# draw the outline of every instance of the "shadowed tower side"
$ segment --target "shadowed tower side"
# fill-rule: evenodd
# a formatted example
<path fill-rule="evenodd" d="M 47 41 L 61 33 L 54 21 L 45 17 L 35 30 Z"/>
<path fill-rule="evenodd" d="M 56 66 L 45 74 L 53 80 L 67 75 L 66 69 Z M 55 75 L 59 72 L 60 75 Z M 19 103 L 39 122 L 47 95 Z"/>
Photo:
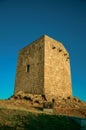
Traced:
<path fill-rule="evenodd" d="M 30 44 L 21 50 L 19 52 L 18 60 L 17 69 L 16 76 L 15 89 L 15 93 L 19 92 L 17 91 L 22 91 L 27 93 L 38 94 L 43 94 L 44 92 L 44 36 L 42 36 L 42 37 Z"/>

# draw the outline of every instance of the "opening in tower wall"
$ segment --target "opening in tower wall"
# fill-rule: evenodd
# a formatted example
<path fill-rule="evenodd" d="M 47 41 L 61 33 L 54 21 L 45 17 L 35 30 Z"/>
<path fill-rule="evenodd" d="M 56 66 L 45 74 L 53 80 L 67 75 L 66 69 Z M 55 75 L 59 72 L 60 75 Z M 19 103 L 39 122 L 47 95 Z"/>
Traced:
<path fill-rule="evenodd" d="M 26 70 L 26 72 L 29 72 L 30 70 L 30 65 L 27 65 Z"/>

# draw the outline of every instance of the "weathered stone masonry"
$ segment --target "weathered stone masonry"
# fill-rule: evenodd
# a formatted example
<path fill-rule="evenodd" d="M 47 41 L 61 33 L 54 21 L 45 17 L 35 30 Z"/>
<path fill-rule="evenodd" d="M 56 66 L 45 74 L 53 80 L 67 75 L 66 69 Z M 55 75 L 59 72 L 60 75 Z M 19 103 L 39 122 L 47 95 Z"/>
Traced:
<path fill-rule="evenodd" d="M 34 94 L 43 94 L 49 99 L 55 98 L 59 96 L 64 97 L 72 96 L 71 77 L 70 71 L 70 67 L 69 54 L 61 43 L 45 35 L 32 43 L 21 50 L 19 52 L 17 68 L 16 76 L 15 89 L 15 93 L 18 93 L 16 92 L 21 91 Z"/>

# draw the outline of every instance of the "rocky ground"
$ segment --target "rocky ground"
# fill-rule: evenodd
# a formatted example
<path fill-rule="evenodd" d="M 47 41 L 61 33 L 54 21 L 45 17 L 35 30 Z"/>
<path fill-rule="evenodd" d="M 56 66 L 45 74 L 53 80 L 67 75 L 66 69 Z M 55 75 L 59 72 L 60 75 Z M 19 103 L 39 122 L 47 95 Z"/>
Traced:
<path fill-rule="evenodd" d="M 47 113 L 49 109 L 52 109 L 54 114 L 62 115 L 73 116 L 79 117 L 86 118 L 86 103 L 75 97 L 67 97 L 66 99 L 64 98 L 59 97 L 56 99 L 50 102 L 51 101 L 47 101 L 44 95 L 34 95 L 21 92 L 18 93 L 7 100 L 0 100 L 0 108 L 16 109 L 30 111 L 32 111 L 40 113 L 46 113 L 42 110 L 47 109 Z M 49 112 L 51 115 L 52 113 L 51 111 L 51 113 Z"/>

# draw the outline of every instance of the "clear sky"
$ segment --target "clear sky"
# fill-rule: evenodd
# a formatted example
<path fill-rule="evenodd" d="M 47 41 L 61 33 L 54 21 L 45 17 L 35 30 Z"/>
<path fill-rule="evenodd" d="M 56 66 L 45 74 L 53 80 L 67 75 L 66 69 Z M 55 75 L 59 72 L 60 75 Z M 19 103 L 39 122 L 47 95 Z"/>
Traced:
<path fill-rule="evenodd" d="M 41 35 L 46 34 L 51 37 L 63 43 L 70 55 L 71 69 L 72 79 L 72 83 L 73 95 L 78 97 L 83 100 L 86 101 L 86 0 L 0 0 L 0 99 L 4 99 L 9 98 L 12 94 L 13 96 L 15 80 L 16 72 L 16 67 L 18 54 L 18 50 L 19 50 L 24 47 L 28 44 L 40 37 Z"/>

